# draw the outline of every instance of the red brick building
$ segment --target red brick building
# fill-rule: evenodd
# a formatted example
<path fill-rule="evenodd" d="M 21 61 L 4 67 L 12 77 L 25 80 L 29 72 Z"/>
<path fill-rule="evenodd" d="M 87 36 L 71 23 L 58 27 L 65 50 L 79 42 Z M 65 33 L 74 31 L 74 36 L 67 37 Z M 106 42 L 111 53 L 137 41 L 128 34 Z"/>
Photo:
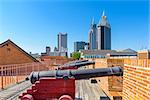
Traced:
<path fill-rule="evenodd" d="M 138 52 L 138 58 L 141 59 L 150 59 L 150 51 L 148 50 L 142 50 Z"/>
<path fill-rule="evenodd" d="M 0 65 L 15 64 L 29 63 L 34 62 L 38 62 L 38 60 L 37 60 L 30 55 L 21 48 L 14 43 L 10 40 L 8 40 L 0 44 Z"/>
<path fill-rule="evenodd" d="M 49 65 L 49 69 L 55 68 L 56 67 L 57 69 L 57 66 L 62 65 L 68 62 L 73 60 L 74 59 L 64 57 L 62 56 L 42 56 L 40 57 L 41 61 L 42 61 L 48 65 Z"/>

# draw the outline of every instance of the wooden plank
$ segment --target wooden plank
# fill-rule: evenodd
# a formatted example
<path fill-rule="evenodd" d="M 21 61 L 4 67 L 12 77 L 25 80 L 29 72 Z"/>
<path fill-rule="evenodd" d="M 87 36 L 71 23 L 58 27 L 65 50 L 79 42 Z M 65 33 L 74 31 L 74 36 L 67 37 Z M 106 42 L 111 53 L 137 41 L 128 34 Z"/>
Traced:
<path fill-rule="evenodd" d="M 94 84 L 90 83 L 90 80 L 79 80 L 77 81 L 76 82 L 76 98 L 78 99 L 79 98 L 83 100 L 99 100 L 100 98 L 100 96 L 106 96 L 106 95 L 103 91 L 96 82 L 96 84 Z"/>

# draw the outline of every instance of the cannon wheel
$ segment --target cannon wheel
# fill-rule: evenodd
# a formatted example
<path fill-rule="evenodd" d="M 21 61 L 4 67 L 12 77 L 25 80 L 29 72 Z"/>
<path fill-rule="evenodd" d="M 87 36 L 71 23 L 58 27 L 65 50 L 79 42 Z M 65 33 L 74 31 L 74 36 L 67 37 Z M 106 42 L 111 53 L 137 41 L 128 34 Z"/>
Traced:
<path fill-rule="evenodd" d="M 21 99 L 22 100 L 34 100 L 32 95 L 28 94 L 24 95 Z"/>
<path fill-rule="evenodd" d="M 73 100 L 71 96 L 67 95 L 63 95 L 58 99 L 61 100 Z"/>

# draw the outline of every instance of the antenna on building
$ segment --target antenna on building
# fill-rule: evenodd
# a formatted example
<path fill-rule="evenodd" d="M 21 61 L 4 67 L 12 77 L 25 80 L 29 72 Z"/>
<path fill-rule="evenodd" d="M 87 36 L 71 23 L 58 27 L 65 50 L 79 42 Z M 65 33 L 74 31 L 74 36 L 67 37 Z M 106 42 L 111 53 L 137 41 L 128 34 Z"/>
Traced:
<path fill-rule="evenodd" d="M 94 25 L 94 17 L 92 17 L 92 21 L 91 24 Z"/>
<path fill-rule="evenodd" d="M 103 10 L 102 16 L 105 16 L 105 11 Z"/>
<path fill-rule="evenodd" d="M 94 24 L 94 17 L 92 17 L 91 22 L 90 28 L 92 28 Z"/>

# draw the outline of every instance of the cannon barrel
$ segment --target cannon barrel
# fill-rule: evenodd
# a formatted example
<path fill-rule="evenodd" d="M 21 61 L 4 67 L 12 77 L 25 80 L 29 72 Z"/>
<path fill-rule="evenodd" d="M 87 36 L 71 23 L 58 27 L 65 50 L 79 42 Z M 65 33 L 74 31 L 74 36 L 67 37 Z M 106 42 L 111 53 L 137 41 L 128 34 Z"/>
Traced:
<path fill-rule="evenodd" d="M 65 64 L 66 65 L 74 63 L 86 62 L 90 60 L 75 60 L 77 61 L 72 61 Z"/>
<path fill-rule="evenodd" d="M 122 68 L 120 67 L 110 67 L 106 68 L 102 68 L 92 69 L 88 69 L 72 70 L 56 70 L 44 71 L 36 72 L 32 72 L 28 78 L 25 79 L 28 79 L 32 82 L 30 83 L 35 83 L 37 81 L 41 78 L 49 77 L 50 79 L 50 77 L 61 78 L 67 79 L 72 77 L 76 79 L 77 80 L 83 79 L 87 79 L 95 77 L 109 76 L 116 75 L 122 75 L 123 73 Z"/>
<path fill-rule="evenodd" d="M 63 68 L 76 67 L 78 68 L 82 66 L 91 65 L 93 64 L 94 66 L 95 62 L 94 61 L 82 60 L 81 61 L 77 61 L 69 63 L 59 67 L 59 69 Z"/>

